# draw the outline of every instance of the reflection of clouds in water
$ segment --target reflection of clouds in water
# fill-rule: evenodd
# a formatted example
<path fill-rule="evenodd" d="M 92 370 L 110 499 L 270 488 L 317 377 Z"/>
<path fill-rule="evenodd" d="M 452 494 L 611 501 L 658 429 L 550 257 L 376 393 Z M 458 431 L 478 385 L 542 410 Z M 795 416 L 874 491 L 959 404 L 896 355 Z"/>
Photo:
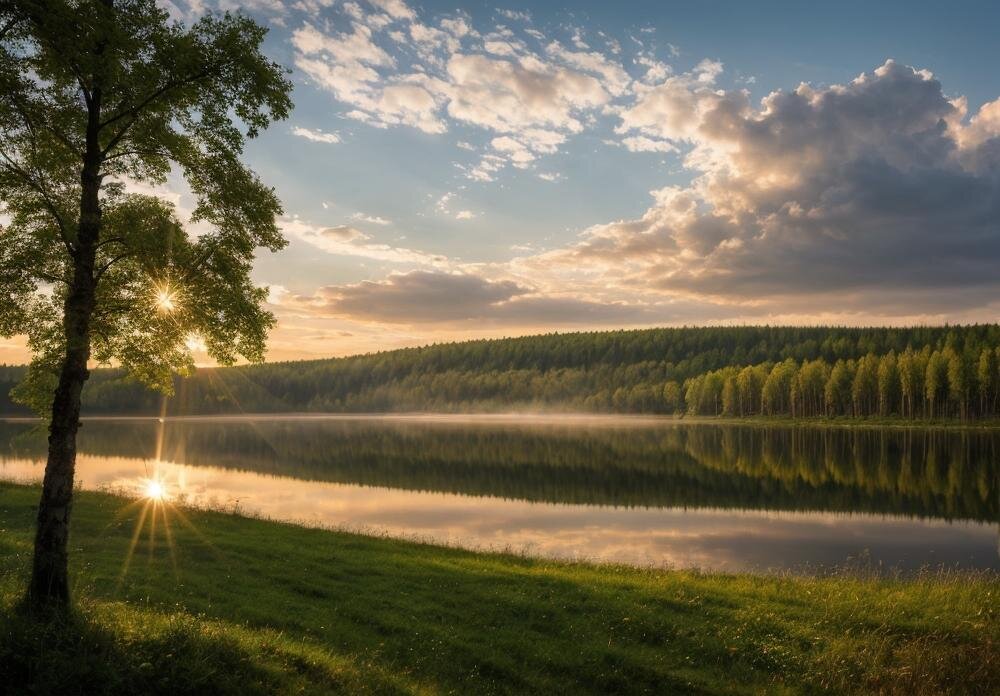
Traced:
<path fill-rule="evenodd" d="M 165 481 L 170 495 L 196 505 L 240 509 L 267 517 L 323 526 L 342 526 L 476 548 L 510 549 L 543 556 L 735 571 L 838 564 L 867 550 L 873 561 L 911 569 L 926 564 L 958 564 L 999 568 L 995 547 L 995 529 L 987 525 L 864 514 L 739 511 L 711 509 L 620 508 L 531 502 L 317 482 L 210 467 L 199 467 L 126 458 L 79 455 L 77 477 L 83 488 L 133 489 L 137 478 L 154 473 Z M 39 479 L 43 468 L 41 460 L 0 460 L 0 476 L 10 479 Z"/>

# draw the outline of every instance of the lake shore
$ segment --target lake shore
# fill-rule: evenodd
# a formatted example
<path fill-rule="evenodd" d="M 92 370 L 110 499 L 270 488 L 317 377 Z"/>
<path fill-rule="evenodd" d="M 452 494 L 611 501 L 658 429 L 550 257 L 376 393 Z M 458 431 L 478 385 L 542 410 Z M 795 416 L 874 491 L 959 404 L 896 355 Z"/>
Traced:
<path fill-rule="evenodd" d="M 175 693 L 205 688 L 221 693 L 361 692 L 400 693 L 631 692 L 732 693 L 813 691 L 911 693 L 988 693 L 1000 689 L 1000 622 L 995 608 L 1000 582 L 995 574 L 930 574 L 914 579 L 879 579 L 848 574 L 823 578 L 729 575 L 546 561 L 511 555 L 478 553 L 391 539 L 320 530 L 193 509 L 151 508 L 144 517 L 142 503 L 103 493 L 81 492 L 75 503 L 71 545 L 78 613 L 70 625 L 40 627 L 25 621 L 14 609 L 30 558 L 32 522 L 39 488 L 0 483 L 0 581 L 5 623 L 0 639 L 2 671 L 43 691 L 103 686 L 117 692 Z"/>
<path fill-rule="evenodd" d="M 810 428 L 870 428 L 1000 431 L 1000 419 L 909 419 L 898 417 L 815 416 L 811 417 L 767 416 L 758 415 L 743 417 L 674 415 L 660 414 L 563 412 L 551 410 L 527 411 L 443 412 L 421 411 L 340 413 L 336 412 L 269 412 L 230 414 L 172 415 L 168 416 L 124 414 L 83 415 L 80 421 L 197 422 L 269 421 L 296 420 L 338 421 L 371 420 L 482 424 L 565 425 L 586 425 L 595 427 L 660 426 L 665 424 L 797 427 Z M 0 422 L 20 423 L 43 422 L 35 417 L 0 414 Z"/>

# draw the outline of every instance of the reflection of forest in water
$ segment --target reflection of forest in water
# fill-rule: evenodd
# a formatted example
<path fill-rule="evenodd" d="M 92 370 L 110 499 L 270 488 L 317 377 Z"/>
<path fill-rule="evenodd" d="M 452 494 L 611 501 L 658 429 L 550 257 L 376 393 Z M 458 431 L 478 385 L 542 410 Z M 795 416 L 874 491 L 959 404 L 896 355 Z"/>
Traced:
<path fill-rule="evenodd" d="M 996 521 L 998 517 L 1000 433 L 909 429 L 836 429 L 709 425 L 630 427 L 542 426 L 366 420 L 274 421 L 183 421 L 166 423 L 162 456 L 169 461 L 324 481 L 550 502 L 653 507 L 669 506 L 888 513 L 933 518 Z M 150 421 L 89 421 L 81 431 L 80 452 L 93 455 L 154 458 L 159 425 Z M 24 436 L 30 425 L 0 422 L 0 455 L 39 459 L 44 456 L 44 436 Z"/>

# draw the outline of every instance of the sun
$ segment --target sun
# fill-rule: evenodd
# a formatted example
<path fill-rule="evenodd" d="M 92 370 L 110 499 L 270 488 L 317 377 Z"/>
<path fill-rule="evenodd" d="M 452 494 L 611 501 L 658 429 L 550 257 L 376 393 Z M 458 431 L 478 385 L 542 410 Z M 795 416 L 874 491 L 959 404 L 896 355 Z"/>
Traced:
<path fill-rule="evenodd" d="M 159 502 L 166 500 L 167 494 L 165 487 L 162 482 L 154 479 L 150 479 L 145 483 L 144 492 L 144 497 L 150 500 Z"/>
<path fill-rule="evenodd" d="M 154 288 L 154 300 L 158 310 L 165 313 L 172 313 L 177 307 L 177 291 L 172 288 L 167 284 L 163 284 Z"/>

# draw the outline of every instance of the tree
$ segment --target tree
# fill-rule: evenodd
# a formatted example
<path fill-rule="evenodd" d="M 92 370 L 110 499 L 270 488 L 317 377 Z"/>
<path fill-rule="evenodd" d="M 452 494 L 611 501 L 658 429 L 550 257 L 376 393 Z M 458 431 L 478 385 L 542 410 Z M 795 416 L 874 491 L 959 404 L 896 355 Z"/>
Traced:
<path fill-rule="evenodd" d="M 900 390 L 900 379 L 897 359 L 894 350 L 881 357 L 878 367 L 878 383 L 879 415 L 888 416 L 894 413 L 898 402 Z"/>
<path fill-rule="evenodd" d="M 949 347 L 943 352 L 948 363 L 947 369 L 950 400 L 958 407 L 960 418 L 966 421 L 968 414 L 968 406 L 970 398 L 975 390 L 974 384 L 975 373 L 970 360 L 967 360 L 964 354 Z"/>
<path fill-rule="evenodd" d="M 667 413 L 677 413 L 682 410 L 683 402 L 680 384 L 675 381 L 668 381 L 663 388 L 663 402 Z"/>
<path fill-rule="evenodd" d="M 790 358 L 782 362 L 775 364 L 762 386 L 762 411 L 770 416 L 789 412 L 792 385 L 797 375 L 798 365 Z"/>
<path fill-rule="evenodd" d="M 801 403 L 799 411 L 804 416 L 815 416 L 823 414 L 824 392 L 829 375 L 830 368 L 823 359 L 803 362 L 797 378 L 798 387 L 797 392 L 800 396 Z"/>
<path fill-rule="evenodd" d="M 933 419 L 936 414 L 936 408 L 947 400 L 949 391 L 948 378 L 948 359 L 941 351 L 935 350 L 929 355 L 926 365 L 925 388 L 929 417 Z"/>
<path fill-rule="evenodd" d="M 855 416 L 873 415 L 878 401 L 878 376 L 877 378 L 879 360 L 874 354 L 870 353 L 857 361 L 856 370 L 851 390 Z"/>
<path fill-rule="evenodd" d="M 851 399 L 851 388 L 853 380 L 853 361 L 848 363 L 841 359 L 836 362 L 831 370 L 824 391 L 825 400 L 829 415 L 846 415 L 850 407 Z"/>
<path fill-rule="evenodd" d="M 206 16 L 189 26 L 174 22 L 151 0 L 0 0 L 0 203 L 12 219 L 0 235 L 0 332 L 3 336 L 26 333 L 34 357 L 17 396 L 48 418 L 49 440 L 28 597 L 31 606 L 68 604 L 67 544 L 82 390 L 92 361 L 117 364 L 144 383 L 169 393 L 172 371 L 189 371 L 193 365 L 186 343 L 196 333 L 217 362 L 261 361 L 272 316 L 261 308 L 267 293 L 248 279 L 256 247 L 278 250 L 285 243 L 276 226 L 279 199 L 238 159 L 245 140 L 290 112 L 290 85 L 283 69 L 259 52 L 265 30 L 243 15 Z M 128 193 L 127 181 L 161 185 L 172 169 L 183 174 L 196 202 L 191 218 L 211 230 L 197 238 L 186 235 L 172 207 L 154 197 Z"/>
<path fill-rule="evenodd" d="M 722 392 L 722 411 L 723 415 L 730 416 L 739 415 L 738 392 L 736 373 L 736 368 L 730 368 L 724 381 Z"/>
<path fill-rule="evenodd" d="M 926 366 L 922 365 L 918 354 L 909 347 L 899 356 L 897 364 L 903 408 L 903 415 L 913 419 L 916 415 L 916 404 L 923 400 L 924 388 L 924 381 Z"/>
<path fill-rule="evenodd" d="M 997 353 L 993 348 L 982 348 L 977 367 L 977 379 L 980 397 L 980 413 L 983 417 L 988 414 L 994 414 L 996 410 L 996 402 L 1000 385 L 1000 366 L 998 366 Z"/>
<path fill-rule="evenodd" d="M 745 367 L 738 374 L 737 381 L 739 416 L 753 415 L 760 412 L 762 386 L 770 369 L 765 364 L 753 367 Z"/>

